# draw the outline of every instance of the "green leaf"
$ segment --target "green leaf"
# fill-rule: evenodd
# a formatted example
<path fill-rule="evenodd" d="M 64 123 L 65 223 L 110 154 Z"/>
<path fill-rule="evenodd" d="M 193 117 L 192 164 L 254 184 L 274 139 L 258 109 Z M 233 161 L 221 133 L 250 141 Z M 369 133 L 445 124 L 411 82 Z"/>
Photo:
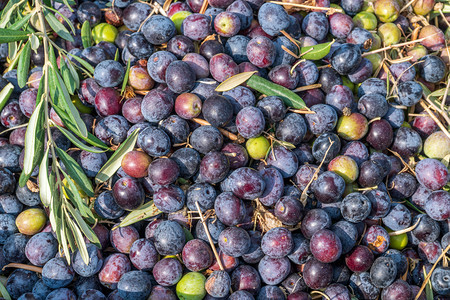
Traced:
<path fill-rule="evenodd" d="M 135 210 L 131 211 L 122 221 L 119 225 L 121 227 L 125 227 L 143 220 L 157 215 L 163 213 L 153 205 L 153 201 L 149 201 L 141 206 Z"/>
<path fill-rule="evenodd" d="M 52 228 L 55 233 L 56 233 L 58 241 L 62 244 L 61 232 L 62 230 L 62 214 L 61 205 L 60 201 L 58 197 L 52 197 L 51 202 L 49 206 L 49 220 Z"/>
<path fill-rule="evenodd" d="M 95 178 L 95 182 L 98 184 L 107 180 L 118 170 L 121 164 L 122 159 L 125 154 L 133 150 L 139 133 L 139 129 L 136 129 L 119 147 L 101 169 Z"/>
<path fill-rule="evenodd" d="M 22 172 L 20 176 L 19 184 L 22 188 L 26 183 L 30 177 L 34 169 L 42 159 L 44 153 L 45 131 L 44 123 L 45 117 L 44 115 L 45 103 L 44 101 L 40 101 L 30 118 L 25 135 L 24 164 Z"/>
<path fill-rule="evenodd" d="M 71 42 L 75 42 L 73 37 L 61 22 L 58 21 L 58 20 L 52 12 L 46 8 L 44 8 L 44 14 L 45 18 L 50 26 L 58 35 L 59 36 L 64 39 Z"/>
<path fill-rule="evenodd" d="M 18 53 L 18 46 L 17 42 L 10 42 L 12 43 L 8 43 L 8 57 L 16 57 L 16 56 Z M 22 48 L 21 50 L 23 50 Z"/>
<path fill-rule="evenodd" d="M 24 46 L 24 48 L 20 56 L 17 69 L 17 78 L 19 87 L 22 88 L 26 85 L 29 71 L 31 54 L 31 44 L 29 40 Z"/>
<path fill-rule="evenodd" d="M 12 83 L 9 83 L 1 90 L 0 95 L 0 112 L 6 104 L 8 100 L 14 89 L 14 87 Z"/>
<path fill-rule="evenodd" d="M 70 73 L 71 73 L 72 78 L 75 82 L 76 89 L 79 89 L 80 85 L 79 75 L 77 71 L 75 69 L 71 61 L 69 60 L 67 60 L 67 64 L 66 64 L 68 68 Z"/>
<path fill-rule="evenodd" d="M 294 92 L 282 86 L 272 82 L 257 75 L 252 75 L 246 82 L 248 86 L 261 93 L 267 96 L 277 96 L 282 99 L 286 106 L 301 109 L 307 108 L 302 98 Z"/>
<path fill-rule="evenodd" d="M 72 123 L 67 114 L 67 113 L 57 106 L 54 105 L 52 106 L 58 115 L 64 122 L 64 123 L 68 130 L 72 131 L 74 133 L 80 138 L 92 145 L 109 151 L 109 147 L 105 145 L 102 141 L 89 132 L 87 137 L 84 137 L 77 133 L 78 131 L 74 124 Z"/>
<path fill-rule="evenodd" d="M 89 197 L 94 197 L 94 192 L 91 181 L 87 177 L 82 169 L 74 159 L 64 151 L 56 146 L 56 151 L 59 157 L 63 162 L 66 169 L 70 176 L 82 189 Z"/>
<path fill-rule="evenodd" d="M 34 34 L 31 34 L 30 39 L 31 49 L 35 51 L 39 48 L 39 41 L 38 37 Z"/>
<path fill-rule="evenodd" d="M 119 50 L 117 47 L 114 60 L 117 61 L 119 61 L 120 55 Z"/>
<path fill-rule="evenodd" d="M 8 29 L 0 28 L 0 43 L 5 43 L 19 41 L 28 39 L 28 32 L 16 30 L 12 30 Z"/>
<path fill-rule="evenodd" d="M 5 300 L 12 300 L 11 295 L 10 297 L 9 293 L 6 288 L 3 284 L 3 283 L 0 282 L 0 292 L 3 298 L 5 298 Z"/>
<path fill-rule="evenodd" d="M 70 251 L 68 245 L 69 242 L 70 244 L 70 248 L 75 247 L 75 244 L 73 240 L 73 235 L 67 230 L 66 219 L 70 219 L 68 218 L 61 218 L 62 220 L 61 224 L 60 239 L 60 245 L 62 245 L 62 246 L 67 263 L 70 264 L 71 262 L 70 255 Z"/>
<path fill-rule="evenodd" d="M 330 52 L 331 46 L 335 41 L 333 39 L 333 41 L 312 46 L 302 47 L 301 48 L 301 53 L 302 53 L 309 52 L 301 56 L 300 54 L 301 58 L 309 60 L 319 60 L 325 57 Z"/>
<path fill-rule="evenodd" d="M 99 248 L 101 248 L 101 245 L 99 240 L 92 228 L 89 226 L 87 224 L 83 219 L 79 211 L 75 209 L 69 204 L 66 206 L 72 216 L 78 225 L 85 236 L 94 244 Z"/>
<path fill-rule="evenodd" d="M 5 28 L 8 23 L 11 19 L 13 13 L 21 4 L 25 3 L 26 0 L 22 0 L 14 4 L 15 1 L 9 1 L 14 3 L 13 4 L 10 8 L 6 7 L 5 6 L 4 11 L 2 14 L 2 18 L 0 22 L 0 28 Z"/>
<path fill-rule="evenodd" d="M 70 53 L 67 53 L 68 55 L 72 57 L 84 67 L 88 71 L 92 74 L 94 73 L 94 68 L 87 62 L 81 58 L 74 55 Z"/>
<path fill-rule="evenodd" d="M 63 14 L 57 10 L 51 7 L 47 6 L 46 5 L 46 9 L 48 9 L 54 12 L 63 18 L 63 19 L 70 28 L 73 34 L 75 35 L 76 33 L 75 27 L 73 26 L 72 21 L 71 21 Z M 71 9 L 73 11 L 71 7 L 69 5 L 69 9 Z M 63 26 L 65 25 L 60 22 Z"/>
<path fill-rule="evenodd" d="M 73 248 L 73 252 L 74 250 L 78 249 L 84 262 L 87 266 L 89 263 L 89 253 L 88 255 L 86 244 L 83 235 L 77 225 L 73 222 L 69 216 L 67 218 L 67 222 L 71 230 L 76 242 L 77 246 L 77 248 Z"/>
<path fill-rule="evenodd" d="M 64 176 L 66 180 L 67 184 L 65 184 L 64 189 L 64 190 L 71 201 L 72 199 L 74 204 L 80 211 L 84 218 L 85 217 L 93 218 L 93 214 L 92 213 L 83 199 L 82 199 L 78 189 L 70 176 L 65 172 L 61 169 L 60 170 L 61 172 Z"/>
<path fill-rule="evenodd" d="M 72 74 L 69 69 L 66 63 L 64 58 L 61 55 L 60 64 L 60 70 L 62 77 L 64 81 L 65 86 L 67 87 L 68 91 L 73 96 L 76 89 L 76 83 L 72 76 Z"/>
<path fill-rule="evenodd" d="M 108 150 L 105 150 L 99 149 L 95 147 L 91 147 L 84 144 L 74 136 L 71 132 L 64 128 L 59 126 L 60 125 L 55 124 L 56 127 L 71 141 L 74 145 L 82 150 L 83 150 L 94 153 L 103 153 L 107 151 Z"/>
<path fill-rule="evenodd" d="M 81 31 L 81 35 L 82 43 L 84 48 L 87 48 L 92 46 L 92 42 L 91 29 L 89 21 L 85 21 L 82 26 Z"/>
<path fill-rule="evenodd" d="M 123 94 L 126 88 L 127 83 L 128 81 L 130 69 L 131 61 L 131 59 L 128 59 L 126 72 L 124 78 L 121 91 L 121 94 Z"/>
<path fill-rule="evenodd" d="M 49 168 L 48 157 L 50 147 L 48 145 L 46 151 L 44 154 L 43 159 L 40 164 L 39 169 L 39 173 L 38 177 L 39 181 L 39 188 L 40 198 L 44 206 L 48 207 L 52 202 L 53 197 L 54 197 L 51 186 L 50 185 L 49 177 L 47 174 Z"/>
<path fill-rule="evenodd" d="M 50 90 L 53 95 L 52 99 L 54 104 L 58 107 L 63 109 L 66 113 L 66 117 L 68 117 L 77 130 L 77 133 L 84 137 L 87 137 L 88 133 L 86 126 L 84 122 L 81 118 L 79 112 L 73 104 L 66 87 L 61 77 L 57 71 L 52 67 L 50 69 Z M 60 115 L 61 119 L 65 116 Z"/>
<path fill-rule="evenodd" d="M 9 26 L 9 29 L 12 30 L 18 30 L 22 28 L 30 19 L 32 15 L 31 13 L 24 16 L 24 17 L 14 23 L 13 25 Z"/>

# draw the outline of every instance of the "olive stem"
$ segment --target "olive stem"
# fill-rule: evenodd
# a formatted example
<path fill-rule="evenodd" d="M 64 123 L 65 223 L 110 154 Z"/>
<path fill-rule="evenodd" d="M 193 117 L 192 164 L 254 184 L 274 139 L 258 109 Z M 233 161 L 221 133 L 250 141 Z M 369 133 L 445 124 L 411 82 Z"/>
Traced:
<path fill-rule="evenodd" d="M 362 54 L 362 57 L 369 56 L 367 55 L 378 53 L 395 48 L 397 48 L 413 44 L 424 41 L 425 40 L 436 34 L 434 34 L 417 40 L 402 43 L 398 44 L 392 45 L 378 49 L 368 52 Z"/>
<path fill-rule="evenodd" d="M 419 299 L 429 280 L 434 270 L 440 261 L 446 254 L 450 249 L 450 243 L 440 255 L 432 267 L 430 271 L 427 275 L 421 287 L 414 300 L 418 300 Z"/>
<path fill-rule="evenodd" d="M 269 1 L 269 3 L 279 4 L 279 5 L 296 7 L 301 8 L 303 8 L 309 10 L 323 10 L 328 12 L 326 13 L 332 14 L 338 12 L 342 13 L 343 12 L 341 9 L 337 9 L 332 7 L 321 7 L 308 5 L 302 4 L 292 3 L 276 1 Z"/>
<path fill-rule="evenodd" d="M 425 103 L 421 99 L 420 104 L 434 121 L 435 121 L 441 130 L 446 134 L 449 139 L 450 137 L 450 133 L 442 123 L 432 112 Z M 444 101 L 444 100 L 445 99 L 441 100 Z"/>
<path fill-rule="evenodd" d="M 234 134 L 224 129 L 220 128 L 217 129 L 223 134 L 221 135 L 223 135 L 233 141 L 236 141 L 240 143 L 243 142 L 241 138 Z M 192 122 L 193 121 L 198 124 L 205 126 L 210 126 L 211 124 L 205 120 L 198 118 L 192 118 Z"/>
<path fill-rule="evenodd" d="M 18 263 L 11 263 L 6 265 L 1 269 L 4 270 L 7 268 L 17 268 L 31 271 L 39 273 L 42 273 L 42 268 L 40 267 L 35 266 L 31 265 L 24 264 Z"/>

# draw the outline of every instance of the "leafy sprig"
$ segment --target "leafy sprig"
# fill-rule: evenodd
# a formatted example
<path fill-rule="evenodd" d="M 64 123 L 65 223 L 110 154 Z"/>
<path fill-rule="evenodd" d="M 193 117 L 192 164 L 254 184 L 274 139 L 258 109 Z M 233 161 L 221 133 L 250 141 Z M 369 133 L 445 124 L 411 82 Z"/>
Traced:
<path fill-rule="evenodd" d="M 60 246 L 69 264 L 71 260 L 71 254 L 78 249 L 85 263 L 90 262 L 85 239 L 100 247 L 100 243 L 92 227 L 97 221 L 90 207 L 90 198 L 95 196 L 92 183 L 78 163 L 67 153 L 58 147 L 52 136 L 52 130 L 59 130 L 77 147 L 83 150 L 96 153 L 111 151 L 109 147 L 89 132 L 78 111 L 72 102 L 71 97 L 79 87 L 81 76 L 92 76 L 94 68 L 84 60 L 69 53 L 55 44 L 49 35 L 51 31 L 67 41 L 73 41 L 74 26 L 67 19 L 56 11 L 47 0 L 34 0 L 29 7 L 25 0 L 10 0 L 2 12 L 0 20 L 0 43 L 8 43 L 9 57 L 9 66 L 7 71 L 17 68 L 18 85 L 22 88 L 26 86 L 31 62 L 31 53 L 42 46 L 44 55 L 44 63 L 36 101 L 36 107 L 30 118 L 25 136 L 24 165 L 19 181 L 19 186 L 25 186 L 37 167 L 41 202 L 49 209 L 49 217 L 52 228 L 55 232 Z M 124 154 L 134 148 L 137 136 L 136 131 L 115 152 L 96 178 L 96 183 L 100 183 L 110 178 L 117 169 Z M 5 105 L 14 89 L 13 84 L 8 84 L 0 93 L 0 110 Z M 64 126 L 59 126 L 50 119 L 50 108 L 54 109 Z M 67 29 L 55 16 L 55 12 L 61 16 L 70 29 Z M 83 24 L 84 31 L 90 31 L 89 25 Z M 64 4 L 69 5 L 68 1 L 63 0 Z M 58 64 L 56 55 L 60 56 Z M 86 47 L 90 43 L 85 40 Z"/>

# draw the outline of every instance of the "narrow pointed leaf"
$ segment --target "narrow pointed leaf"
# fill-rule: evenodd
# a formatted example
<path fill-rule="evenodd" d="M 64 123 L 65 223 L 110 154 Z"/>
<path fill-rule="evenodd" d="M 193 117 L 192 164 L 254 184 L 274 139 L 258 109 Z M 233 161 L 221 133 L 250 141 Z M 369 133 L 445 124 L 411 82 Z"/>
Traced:
<path fill-rule="evenodd" d="M 60 71 L 66 87 L 67 87 L 68 91 L 73 96 L 76 88 L 76 83 L 74 79 L 72 78 L 72 74 L 69 69 L 65 61 L 66 60 L 62 58 L 61 60 L 60 58 Z"/>
<path fill-rule="evenodd" d="M 50 26 L 58 35 L 59 36 L 64 39 L 71 42 L 75 42 L 73 37 L 61 22 L 58 21 L 58 20 L 53 13 L 49 10 L 45 8 L 44 11 L 45 18 Z"/>
<path fill-rule="evenodd" d="M 44 119 L 44 107 L 43 103 L 46 102 L 41 101 L 37 106 L 30 119 L 27 128 L 25 136 L 24 163 L 23 169 L 19 181 L 19 185 L 23 187 L 26 183 L 31 175 L 34 169 L 42 159 L 44 152 L 44 140 L 45 136 Z"/>
<path fill-rule="evenodd" d="M 94 244 L 99 248 L 101 248 L 101 245 L 99 240 L 95 233 L 90 226 L 89 227 L 83 219 L 79 211 L 75 209 L 69 204 L 68 203 L 67 208 L 68 210 L 78 225 L 85 236 Z"/>
<path fill-rule="evenodd" d="M 55 104 L 60 107 L 63 108 L 72 123 L 76 128 L 78 133 L 84 137 L 87 137 L 88 133 L 86 126 L 83 120 L 82 120 L 78 111 L 72 102 L 70 96 L 64 83 L 60 75 L 56 72 L 54 68 L 50 68 L 51 80 L 51 86 L 56 87 L 55 94 L 53 98 L 52 98 L 54 102 L 57 101 Z"/>
<path fill-rule="evenodd" d="M 257 75 L 252 75 L 246 82 L 249 87 L 267 96 L 277 96 L 281 98 L 284 102 L 286 106 L 300 109 L 307 108 L 306 105 L 301 97 L 292 91 L 282 86 L 272 82 Z"/>
<path fill-rule="evenodd" d="M 94 68 L 87 62 L 83 59 L 70 53 L 67 53 L 68 55 L 72 57 L 84 67 L 88 71 L 92 74 L 94 73 Z"/>
<path fill-rule="evenodd" d="M 12 15 L 21 4 L 25 3 L 26 0 L 23 0 L 19 1 L 10 1 L 12 5 L 8 7 L 8 6 L 5 7 L 3 13 L 2 12 L 2 17 L 0 23 L 0 28 L 5 28 L 8 23 L 11 19 Z"/>
<path fill-rule="evenodd" d="M 12 300 L 11 295 L 10 297 L 9 293 L 6 288 L 3 284 L 3 283 L 0 282 L 0 292 L 2 296 L 5 300 Z"/>
<path fill-rule="evenodd" d="M 0 28 L 0 43 L 6 43 L 18 41 L 25 40 L 28 38 L 28 34 L 30 33 L 23 31 L 15 30 Z"/>
<path fill-rule="evenodd" d="M 119 147 L 101 169 L 95 178 L 95 182 L 98 184 L 107 180 L 118 170 L 121 164 L 122 159 L 125 154 L 133 150 L 139 133 L 139 129 L 136 129 Z"/>
<path fill-rule="evenodd" d="M 26 85 L 29 71 L 31 54 L 31 45 L 29 40 L 24 46 L 24 48 L 20 56 L 17 69 L 17 78 L 19 87 L 22 88 Z"/>
<path fill-rule="evenodd" d="M 114 60 L 117 61 L 119 61 L 120 56 L 119 55 L 119 50 L 117 47 Z"/>
<path fill-rule="evenodd" d="M 17 21 L 12 25 L 8 27 L 8 29 L 13 30 L 18 30 L 22 28 L 30 19 L 32 15 L 33 14 L 28 14 L 24 16 L 24 17 Z"/>
<path fill-rule="evenodd" d="M 6 104 L 8 100 L 14 89 L 14 87 L 12 83 L 9 83 L 1 90 L 0 95 L 0 112 Z"/>
<path fill-rule="evenodd" d="M 217 86 L 216 91 L 221 92 L 228 91 L 246 82 L 253 74 L 257 73 L 257 71 L 254 71 L 250 72 L 246 72 L 240 73 L 229 78 Z"/>
<path fill-rule="evenodd" d="M 31 49 L 36 51 L 39 47 L 39 38 L 34 34 L 33 33 L 30 37 L 30 41 Z"/>
<path fill-rule="evenodd" d="M 84 49 L 92 46 L 92 42 L 91 29 L 89 21 L 85 21 L 82 26 L 81 31 L 81 38 Z"/>
<path fill-rule="evenodd" d="M 54 197 L 48 176 L 48 171 L 49 165 L 48 160 L 49 160 L 48 156 L 50 147 L 48 146 L 47 145 L 47 149 L 41 162 L 39 168 L 39 173 L 38 177 L 39 181 L 39 188 L 40 198 L 45 207 L 48 207 L 52 202 L 53 197 Z"/>
<path fill-rule="evenodd" d="M 102 141 L 89 132 L 88 133 L 87 137 L 84 137 L 77 133 L 78 131 L 74 124 L 72 122 L 69 118 L 68 114 L 63 110 L 57 106 L 53 104 L 53 108 L 61 119 L 63 120 L 64 124 L 67 128 L 69 130 L 76 134 L 78 137 L 84 140 L 93 146 L 98 147 L 102 149 L 109 150 L 109 147 L 105 145 Z"/>
<path fill-rule="evenodd" d="M 330 52 L 331 46 L 335 41 L 333 39 L 333 41 L 316 45 L 311 46 L 301 47 L 301 53 L 302 53 L 309 52 L 301 56 L 301 58 L 309 60 L 319 60 L 325 57 Z"/>
<path fill-rule="evenodd" d="M 121 94 L 123 94 L 126 88 L 127 83 L 128 81 L 130 69 L 131 61 L 131 59 L 128 59 L 126 72 L 124 78 L 121 91 Z"/>
<path fill-rule="evenodd" d="M 65 220 L 65 218 L 63 218 L 61 224 L 60 243 L 62 246 L 67 263 L 70 264 L 71 262 L 70 255 L 70 251 L 68 245 L 68 235 L 70 240 L 71 240 L 70 236 L 71 234 L 68 229 Z"/>
<path fill-rule="evenodd" d="M 80 85 L 79 74 L 78 74 L 73 65 L 71 61 L 69 59 L 67 62 L 67 66 L 75 83 L 76 90 L 77 89 L 81 86 Z"/>
<path fill-rule="evenodd" d="M 97 149 L 99 148 L 89 146 L 84 144 L 74 136 L 71 132 L 64 128 L 59 126 L 60 125 L 55 124 L 56 127 L 71 141 L 74 145 L 82 150 L 83 150 L 94 153 L 102 153 L 107 151 L 108 150 Z"/>
<path fill-rule="evenodd" d="M 64 176 L 66 180 L 67 184 L 64 188 L 65 191 L 68 196 L 73 202 L 75 206 L 79 209 L 83 217 L 93 217 L 91 212 L 81 197 L 77 187 L 75 185 L 71 178 L 67 173 L 62 170 L 60 170 L 61 172 Z"/>
<path fill-rule="evenodd" d="M 82 169 L 74 159 L 68 154 L 60 148 L 56 147 L 56 151 L 59 157 L 63 162 L 66 169 L 70 176 L 82 189 L 88 196 L 92 197 L 94 196 L 94 192 L 91 181 L 87 177 Z"/>
<path fill-rule="evenodd" d="M 89 256 L 84 238 L 80 230 L 77 225 L 73 222 L 69 216 L 67 218 L 67 222 L 71 230 L 76 242 L 77 246 L 77 248 L 73 248 L 73 251 L 77 250 L 76 249 L 80 251 L 81 256 L 85 264 L 89 264 Z"/>
<path fill-rule="evenodd" d="M 75 34 L 76 33 L 75 28 L 70 20 L 63 14 L 57 10 L 51 7 L 47 6 L 46 5 L 46 9 L 48 9 L 52 11 L 62 17 L 63 19 L 70 28 L 73 34 Z M 70 7 L 69 5 L 69 9 L 73 9 Z M 60 22 L 63 26 L 65 25 Z"/>
<path fill-rule="evenodd" d="M 153 205 L 153 201 L 149 201 L 138 208 L 129 213 L 122 221 L 119 226 L 121 227 L 125 227 L 143 220 L 157 215 L 162 213 L 157 207 Z"/>

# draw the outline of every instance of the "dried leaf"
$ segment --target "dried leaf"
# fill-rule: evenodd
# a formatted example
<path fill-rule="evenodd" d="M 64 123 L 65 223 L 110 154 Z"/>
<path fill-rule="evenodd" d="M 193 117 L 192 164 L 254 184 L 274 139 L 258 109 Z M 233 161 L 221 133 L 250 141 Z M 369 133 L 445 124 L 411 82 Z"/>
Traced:
<path fill-rule="evenodd" d="M 246 82 L 253 74 L 257 73 L 257 71 L 254 71 L 250 72 L 246 72 L 240 73 L 229 78 L 220 84 L 219 85 L 215 90 L 218 92 L 223 92 L 228 91 Z"/>

